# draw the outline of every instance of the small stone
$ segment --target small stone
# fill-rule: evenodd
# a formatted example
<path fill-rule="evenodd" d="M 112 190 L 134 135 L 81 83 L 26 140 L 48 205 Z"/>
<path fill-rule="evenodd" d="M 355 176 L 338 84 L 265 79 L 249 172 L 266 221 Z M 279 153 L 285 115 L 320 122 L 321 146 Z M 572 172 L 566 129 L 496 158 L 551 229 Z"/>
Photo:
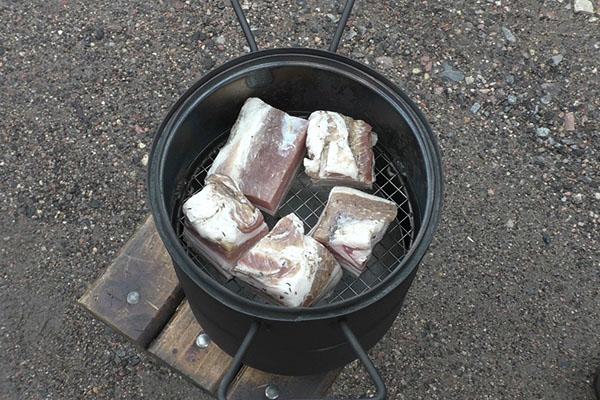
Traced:
<path fill-rule="evenodd" d="M 357 32 L 354 28 L 351 28 L 348 31 L 348 35 L 347 33 L 346 38 L 349 42 L 350 41 L 359 34 Z"/>
<path fill-rule="evenodd" d="M 501 29 L 504 36 L 507 41 L 511 43 L 515 43 L 517 42 L 517 38 L 515 36 L 507 27 L 503 26 L 502 25 Z"/>
<path fill-rule="evenodd" d="M 515 78 L 514 75 L 507 75 L 505 78 L 505 82 L 510 85 L 514 83 L 515 82 Z"/>
<path fill-rule="evenodd" d="M 572 197 L 574 203 L 579 204 L 581 204 L 583 201 L 584 196 L 583 195 L 578 193 L 579 194 L 574 194 Z"/>
<path fill-rule="evenodd" d="M 513 95 L 509 95 L 507 98 L 508 103 L 512 105 L 516 104 L 518 99 L 517 100 L 517 96 Z"/>
<path fill-rule="evenodd" d="M 545 160 L 546 159 L 542 156 L 538 156 L 534 157 L 534 163 L 539 166 L 542 167 L 544 167 L 546 163 Z"/>
<path fill-rule="evenodd" d="M 550 104 L 551 100 L 552 100 L 552 96 L 549 94 L 543 95 L 540 99 L 541 102 L 546 105 Z"/>
<path fill-rule="evenodd" d="M 564 129 L 568 131 L 574 131 L 575 129 L 575 119 L 574 114 L 573 112 L 569 112 L 565 114 L 564 119 Z"/>
<path fill-rule="evenodd" d="M 464 80 L 465 76 L 463 72 L 457 69 L 446 63 L 444 63 L 443 66 L 444 69 L 441 74 L 442 78 L 452 81 L 457 82 Z"/>
<path fill-rule="evenodd" d="M 495 190 L 493 188 L 489 188 L 487 191 L 488 196 L 494 196 L 495 194 Z"/>
<path fill-rule="evenodd" d="M 470 111 L 471 113 L 476 114 L 481 108 L 481 104 L 477 102 L 476 102 L 471 106 Z"/>
<path fill-rule="evenodd" d="M 549 128 L 544 127 L 540 127 L 536 129 L 536 136 L 542 138 L 546 138 L 549 136 L 550 130 Z"/>
<path fill-rule="evenodd" d="M 105 35 L 104 29 L 101 27 L 100 27 L 96 29 L 94 33 L 94 37 L 96 41 L 99 41 L 103 39 Z"/>
<path fill-rule="evenodd" d="M 142 149 L 146 148 L 146 144 L 145 144 L 141 142 L 138 143 L 138 148 Z"/>
<path fill-rule="evenodd" d="M 510 229 L 514 228 L 515 224 L 515 222 L 511 219 L 510 219 L 505 223 L 507 224 L 505 224 L 508 229 Z"/>
<path fill-rule="evenodd" d="M 548 245 L 551 243 L 551 239 L 549 235 L 546 233 L 542 233 L 542 239 L 545 244 Z"/>
<path fill-rule="evenodd" d="M 375 59 L 375 61 L 379 64 L 383 65 L 385 67 L 393 67 L 394 63 L 392 58 L 388 56 L 380 56 Z"/>
<path fill-rule="evenodd" d="M 205 33 L 200 31 L 198 31 L 194 33 L 191 38 L 192 42 L 202 41 L 206 40 L 207 37 Z"/>
<path fill-rule="evenodd" d="M 474 83 L 475 79 L 471 76 L 469 76 L 465 78 L 465 83 L 469 85 Z"/>
<path fill-rule="evenodd" d="M 594 192 L 594 197 L 596 200 L 600 200 L 600 192 L 596 192 L 595 194 Z"/>
<path fill-rule="evenodd" d="M 559 54 L 552 57 L 551 58 L 551 62 L 553 66 L 558 66 L 561 62 L 563 59 L 563 55 L 561 54 Z"/>
<path fill-rule="evenodd" d="M 425 55 L 420 58 L 421 64 L 426 72 L 430 73 L 433 67 L 433 62 L 428 55 Z"/>
<path fill-rule="evenodd" d="M 594 12 L 594 7 L 592 1 L 588 0 L 575 0 L 574 3 L 574 12 L 576 13 L 580 13 L 580 12 L 593 14 Z"/>
<path fill-rule="evenodd" d="M 148 154 L 144 154 L 144 155 L 141 160 L 141 163 L 144 167 L 148 165 L 149 156 Z"/>
<path fill-rule="evenodd" d="M 444 89 L 443 87 L 439 87 L 439 86 L 434 88 L 434 94 L 439 95 L 441 95 L 443 93 Z"/>
<path fill-rule="evenodd" d="M 90 206 L 93 208 L 97 209 L 102 207 L 102 203 L 96 199 L 92 199 L 90 202 Z"/>
<path fill-rule="evenodd" d="M 415 74 L 416 75 L 421 73 L 421 69 L 419 68 L 413 68 L 412 70 L 412 74 Z"/>
<path fill-rule="evenodd" d="M 226 40 L 224 36 L 222 34 L 215 39 L 215 43 L 218 45 L 224 45 L 226 42 Z"/>

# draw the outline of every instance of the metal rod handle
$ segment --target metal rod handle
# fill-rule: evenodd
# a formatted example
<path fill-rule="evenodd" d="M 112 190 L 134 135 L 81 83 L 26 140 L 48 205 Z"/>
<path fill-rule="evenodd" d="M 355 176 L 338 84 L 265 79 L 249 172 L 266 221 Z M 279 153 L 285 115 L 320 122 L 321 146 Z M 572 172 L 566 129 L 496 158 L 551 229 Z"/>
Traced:
<path fill-rule="evenodd" d="M 244 13 L 238 0 L 230 0 L 231 3 L 251 51 L 254 52 L 258 51 L 256 40 L 249 26 L 248 21 Z M 347 0 L 333 38 L 328 50 L 336 53 L 344 30 L 354 4 L 355 0 Z"/>
<path fill-rule="evenodd" d="M 339 322 L 340 327 L 346 338 L 369 375 L 376 389 L 376 393 L 374 397 L 355 399 L 358 400 L 385 400 L 387 395 L 387 390 L 384 382 L 381 376 L 373 364 L 368 355 L 344 319 Z M 293 400 L 315 400 L 317 399 L 296 398 Z"/>
<path fill-rule="evenodd" d="M 354 334 L 345 321 L 340 321 L 340 326 L 348 341 L 369 375 L 376 388 L 376 396 L 369 398 L 358 399 L 360 400 L 385 400 L 387 395 L 387 390 L 384 381 L 366 352 L 363 348 Z"/>
<path fill-rule="evenodd" d="M 218 400 L 226 400 L 227 393 L 228 389 L 236 375 L 238 374 L 242 366 L 242 360 L 258 330 L 259 323 L 254 320 L 251 324 L 249 329 L 235 355 L 230 368 L 224 376 L 220 383 L 218 390 Z"/>
<path fill-rule="evenodd" d="M 387 393 L 386 387 L 384 381 L 367 354 L 350 328 L 344 320 L 339 321 L 341 329 L 357 356 L 363 364 L 373 383 L 376 388 L 376 395 L 371 398 L 364 398 L 356 400 L 385 400 Z M 229 387 L 239 372 L 242 366 L 242 360 L 259 328 L 259 322 L 253 321 L 251 325 L 235 355 L 230 368 L 224 376 L 220 383 L 217 394 L 219 400 L 226 400 Z"/>
<path fill-rule="evenodd" d="M 356 0 L 347 0 L 347 1 L 343 10 L 342 15 L 338 23 L 335 34 L 329 47 L 329 52 L 336 52 L 338 48 L 343 32 L 345 28 L 355 1 Z"/>

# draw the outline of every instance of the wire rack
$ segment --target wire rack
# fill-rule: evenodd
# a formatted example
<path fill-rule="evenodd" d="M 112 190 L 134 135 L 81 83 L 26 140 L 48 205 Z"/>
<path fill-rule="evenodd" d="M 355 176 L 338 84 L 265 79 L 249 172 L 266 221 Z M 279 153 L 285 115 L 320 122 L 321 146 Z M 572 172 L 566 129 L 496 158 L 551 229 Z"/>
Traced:
<path fill-rule="evenodd" d="M 397 218 L 392 222 L 383 238 L 374 248 L 366 270 L 357 278 L 345 271 L 341 280 L 328 297 L 322 300 L 317 305 L 336 303 L 359 295 L 375 287 L 397 268 L 412 244 L 414 237 L 414 224 L 413 213 L 406 187 L 390 158 L 378 144 L 374 149 L 375 157 L 375 172 L 376 180 L 370 193 L 394 201 L 398 206 Z M 218 282 L 233 292 L 256 302 L 274 304 L 244 283 L 234 278 L 228 279 L 208 260 L 186 243 L 183 233 L 184 217 L 181 210 L 181 205 L 183 201 L 203 188 L 206 175 L 219 151 L 226 141 L 224 137 L 198 157 L 189 179 L 183 185 L 176 203 L 175 228 L 180 241 L 197 266 Z M 307 232 L 315 225 L 326 204 L 331 187 L 325 187 L 312 185 L 309 178 L 300 170 L 296 176 L 284 201 L 275 216 L 264 215 L 267 224 L 271 229 L 280 218 L 294 212 L 304 223 Z"/>

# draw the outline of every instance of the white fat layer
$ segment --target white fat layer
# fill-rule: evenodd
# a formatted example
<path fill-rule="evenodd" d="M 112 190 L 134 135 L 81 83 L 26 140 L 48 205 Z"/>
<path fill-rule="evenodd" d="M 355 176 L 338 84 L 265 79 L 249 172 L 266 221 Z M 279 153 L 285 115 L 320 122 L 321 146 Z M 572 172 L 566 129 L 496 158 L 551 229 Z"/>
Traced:
<path fill-rule="evenodd" d="M 360 250 L 371 249 L 374 243 L 379 237 L 381 231 L 385 228 L 386 224 L 384 220 L 361 220 L 350 217 L 340 216 L 336 222 L 336 229 L 331 236 L 330 243 L 335 246 L 344 245 L 350 248 Z"/>
<path fill-rule="evenodd" d="M 250 250 L 254 254 L 277 260 L 281 263 L 286 262 L 292 262 L 296 267 L 292 272 L 280 279 L 269 279 L 268 275 L 261 276 L 260 272 L 251 265 L 240 263 L 235 267 L 236 272 L 253 277 L 266 292 L 287 306 L 296 307 L 303 304 L 310 292 L 317 273 L 319 264 L 322 260 L 319 256 L 319 243 L 311 237 L 305 236 L 302 222 L 293 213 L 285 218 L 292 218 L 295 230 L 299 231 L 302 235 L 302 240 L 284 247 L 273 248 L 269 242 L 269 238 L 274 240 L 279 239 L 289 232 L 275 236 L 270 235 L 264 238 Z"/>
<path fill-rule="evenodd" d="M 183 205 L 183 212 L 186 217 L 196 232 L 203 238 L 214 243 L 218 244 L 227 251 L 231 251 L 256 235 L 255 231 L 245 233 L 240 231 L 238 225 L 232 218 L 232 213 L 235 212 L 235 205 L 232 199 L 217 192 L 212 184 L 208 184 L 198 193 L 189 198 Z M 255 218 L 258 218 L 260 211 L 255 210 Z"/>
<path fill-rule="evenodd" d="M 341 115 L 337 113 L 329 113 L 335 127 L 334 130 L 337 134 L 333 136 L 334 140 L 329 143 L 325 165 L 321 167 L 320 177 L 325 177 L 336 174 L 347 176 L 353 179 L 358 179 L 358 166 L 355 159 L 349 144 L 349 132 L 345 122 Z"/>
<path fill-rule="evenodd" d="M 321 178 L 325 178 L 333 174 L 345 176 L 349 177 L 353 179 L 357 179 L 359 173 L 357 164 L 349 144 L 349 132 L 343 117 L 339 114 L 334 112 L 316 111 L 310 115 L 306 142 L 308 153 L 308 159 L 304 159 L 304 165 L 308 173 L 313 175 L 317 175 Z M 326 143 L 328 143 L 327 153 L 323 154 Z M 330 125 L 330 119 L 333 123 Z"/>
<path fill-rule="evenodd" d="M 366 250 L 362 250 L 352 251 L 352 257 L 348 252 L 348 251 L 343 245 L 339 245 L 335 246 L 330 244 L 331 249 L 335 252 L 336 255 L 346 261 L 345 265 L 350 265 L 354 269 L 359 269 L 367 260 L 370 256 L 371 252 L 371 249 Z"/>
<path fill-rule="evenodd" d="M 235 164 L 228 174 L 234 181 L 239 182 L 240 175 L 244 169 L 250 154 L 255 147 L 253 143 L 255 137 L 263 127 L 266 115 L 273 108 L 258 98 L 249 98 L 242 107 L 237 121 L 230 135 L 230 140 L 218 154 L 207 174 L 210 175 L 216 172 L 218 168 L 225 164 L 230 160 L 234 160 Z"/>
<path fill-rule="evenodd" d="M 385 203 L 397 207 L 396 203 L 390 200 L 385 199 L 380 197 L 363 192 L 359 190 L 347 187 L 339 186 L 335 186 L 331 191 L 329 197 L 330 198 L 336 193 L 351 195 L 358 196 L 368 200 L 376 202 Z"/>
<path fill-rule="evenodd" d="M 307 150 L 309 158 L 304 159 L 304 165 L 308 173 L 318 175 L 323 150 L 328 132 L 328 122 L 327 113 L 323 111 L 316 111 L 311 114 L 309 118 L 306 143 Z"/>
<path fill-rule="evenodd" d="M 283 118 L 281 128 L 282 138 L 281 142 L 279 146 L 279 153 L 284 156 L 288 154 L 294 147 L 299 135 L 303 133 L 303 128 L 306 121 L 302 119 L 285 114 Z"/>
<path fill-rule="evenodd" d="M 352 220 L 349 218 L 343 222 L 338 221 L 337 228 L 332 235 L 329 244 L 334 251 L 340 256 L 347 260 L 352 264 L 357 266 L 361 266 L 367 261 L 371 254 L 374 245 L 380 240 L 387 226 L 386 222 L 379 220 Z"/>

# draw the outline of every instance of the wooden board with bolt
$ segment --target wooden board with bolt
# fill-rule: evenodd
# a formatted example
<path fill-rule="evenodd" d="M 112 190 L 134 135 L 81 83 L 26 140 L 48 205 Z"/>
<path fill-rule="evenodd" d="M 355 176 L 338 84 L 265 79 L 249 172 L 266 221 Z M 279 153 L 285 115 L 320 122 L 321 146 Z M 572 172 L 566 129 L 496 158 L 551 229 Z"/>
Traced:
<path fill-rule="evenodd" d="M 186 377 L 189 381 L 214 395 L 222 378 L 230 366 L 231 358 L 214 343 L 196 320 L 184 296 L 172 266 L 171 260 L 158 235 L 152 218 L 148 217 L 144 224 L 139 228 L 101 277 L 94 282 L 78 302 L 95 317 L 108 325 L 144 351 L 148 352 L 158 361 L 166 364 Z M 268 399 L 284 399 L 298 397 L 324 397 L 340 371 L 303 377 L 291 377 L 270 374 L 245 366 L 238 374 L 228 394 L 229 399 L 259 400 Z"/>

